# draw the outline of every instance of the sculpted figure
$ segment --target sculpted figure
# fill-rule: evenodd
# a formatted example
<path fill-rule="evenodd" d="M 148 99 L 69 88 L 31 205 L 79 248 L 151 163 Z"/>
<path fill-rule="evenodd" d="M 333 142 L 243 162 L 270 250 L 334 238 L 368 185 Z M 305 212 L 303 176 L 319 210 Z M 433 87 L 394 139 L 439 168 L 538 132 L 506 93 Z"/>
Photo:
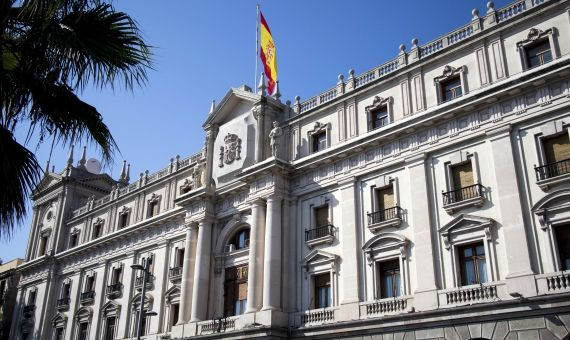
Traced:
<path fill-rule="evenodd" d="M 279 126 L 279 122 L 274 120 L 273 124 L 273 128 L 270 132 L 269 134 L 271 151 L 273 157 L 279 157 L 278 153 L 280 145 L 280 138 L 282 135 L 282 130 Z"/>

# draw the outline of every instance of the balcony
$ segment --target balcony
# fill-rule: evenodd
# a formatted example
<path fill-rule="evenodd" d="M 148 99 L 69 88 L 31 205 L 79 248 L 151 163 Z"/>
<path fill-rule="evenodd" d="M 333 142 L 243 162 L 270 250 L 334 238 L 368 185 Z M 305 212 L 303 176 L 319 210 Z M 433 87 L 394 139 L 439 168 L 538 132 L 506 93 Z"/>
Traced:
<path fill-rule="evenodd" d="M 69 309 L 70 302 L 70 298 L 68 297 L 57 299 L 56 306 L 59 311 L 64 311 Z"/>
<path fill-rule="evenodd" d="M 230 331 L 235 330 L 236 326 L 236 317 L 228 317 L 212 320 L 204 321 L 198 323 L 199 334 L 206 334 L 221 333 Z"/>
<path fill-rule="evenodd" d="M 80 303 L 84 305 L 85 304 L 90 304 L 94 302 L 95 291 L 88 291 L 86 292 L 81 293 L 80 298 Z"/>
<path fill-rule="evenodd" d="M 30 318 L 34 315 L 35 309 L 36 308 L 35 304 L 31 304 L 23 307 L 23 316 L 26 318 Z"/>
<path fill-rule="evenodd" d="M 543 190 L 548 190 L 550 186 L 566 181 L 570 178 L 570 159 L 566 159 L 561 161 L 552 163 L 537 167 L 535 165 L 535 172 L 537 180 L 537 185 Z"/>
<path fill-rule="evenodd" d="M 334 236 L 334 226 L 329 224 L 329 225 L 322 226 L 309 230 L 305 230 L 305 241 L 309 248 L 313 247 L 320 244 L 329 244 L 333 242 L 335 237 Z"/>
<path fill-rule="evenodd" d="M 400 225 L 402 221 L 402 210 L 399 206 L 395 206 L 390 208 L 370 213 L 368 213 L 368 227 L 374 234 L 385 228 L 390 227 L 396 227 Z"/>
<path fill-rule="evenodd" d="M 296 321 L 299 326 L 306 327 L 326 324 L 335 322 L 335 313 L 337 309 L 336 307 L 329 307 L 327 308 L 316 309 L 304 311 L 306 312 L 297 313 Z"/>
<path fill-rule="evenodd" d="M 154 275 L 150 274 L 149 275 L 147 278 L 146 289 L 149 290 L 153 288 Z M 136 277 L 135 282 L 135 288 L 141 290 L 144 278 L 143 276 L 139 276 L 141 277 Z"/>
<path fill-rule="evenodd" d="M 121 296 L 122 294 L 122 288 L 123 286 L 121 282 L 117 282 L 109 285 L 107 287 L 106 293 L 108 298 L 111 299 L 117 298 Z"/>
<path fill-rule="evenodd" d="M 409 312 L 413 310 L 412 303 L 412 296 L 404 296 L 400 297 L 388 298 L 377 300 L 370 302 L 361 303 L 360 307 L 361 309 L 361 315 L 364 315 L 368 317 L 378 317 L 386 315 L 392 315 L 402 313 Z"/>
<path fill-rule="evenodd" d="M 499 299 L 499 297 L 505 295 L 503 291 L 505 287 L 505 283 L 500 281 L 498 282 L 492 282 L 459 287 L 438 291 L 438 297 L 440 305 L 441 306 L 449 307 L 454 306 L 469 305 L 495 301 Z"/>
<path fill-rule="evenodd" d="M 183 267 L 179 266 L 175 267 L 173 267 L 169 269 L 169 279 L 172 281 L 176 281 L 181 279 L 183 270 Z"/>
<path fill-rule="evenodd" d="M 564 293 L 570 292 L 570 270 L 569 270 L 552 273 L 536 275 L 537 286 L 540 295 Z"/>
<path fill-rule="evenodd" d="M 452 213 L 457 210 L 473 206 L 478 207 L 482 206 L 485 200 L 484 193 L 483 191 L 484 187 L 480 184 L 475 184 L 473 185 L 442 193 L 443 197 L 443 207 L 447 213 Z"/>

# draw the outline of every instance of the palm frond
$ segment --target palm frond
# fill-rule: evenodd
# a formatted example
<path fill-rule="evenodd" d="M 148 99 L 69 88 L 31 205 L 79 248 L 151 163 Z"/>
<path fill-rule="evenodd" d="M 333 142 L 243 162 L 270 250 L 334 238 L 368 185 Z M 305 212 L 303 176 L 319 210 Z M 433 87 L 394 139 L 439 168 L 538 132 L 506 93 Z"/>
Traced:
<path fill-rule="evenodd" d="M 4 238 L 9 237 L 18 223 L 21 223 L 26 215 L 26 199 L 35 187 L 40 178 L 41 168 L 36 159 L 33 153 L 18 143 L 13 137 L 11 132 L 1 127 L 0 128 L 0 160 L 1 164 L 0 173 L 0 184 L 2 188 L 2 195 L 0 195 L 0 237 Z"/>

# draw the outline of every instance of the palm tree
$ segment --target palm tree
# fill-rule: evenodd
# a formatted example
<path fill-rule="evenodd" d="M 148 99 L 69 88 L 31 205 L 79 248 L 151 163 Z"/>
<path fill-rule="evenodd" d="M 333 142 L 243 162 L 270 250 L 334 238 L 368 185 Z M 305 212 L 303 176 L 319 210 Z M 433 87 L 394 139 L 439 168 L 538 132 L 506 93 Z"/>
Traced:
<path fill-rule="evenodd" d="M 51 140 L 64 145 L 82 141 L 92 142 L 99 147 L 104 161 L 110 162 L 118 147 L 96 108 L 81 100 L 77 95 L 88 86 L 103 88 L 122 84 L 129 90 L 147 81 L 147 70 L 152 69 L 150 48 L 142 38 L 137 24 L 126 14 L 115 10 L 112 5 L 96 0 L 0 0 L 0 180 L 0 237 L 8 237 L 26 215 L 25 204 L 30 194 L 37 184 L 43 172 L 34 154 L 25 147 L 32 135 L 38 136 L 40 142 Z M 29 125 L 28 137 L 21 143 L 14 138 L 14 131 L 24 124 Z"/>

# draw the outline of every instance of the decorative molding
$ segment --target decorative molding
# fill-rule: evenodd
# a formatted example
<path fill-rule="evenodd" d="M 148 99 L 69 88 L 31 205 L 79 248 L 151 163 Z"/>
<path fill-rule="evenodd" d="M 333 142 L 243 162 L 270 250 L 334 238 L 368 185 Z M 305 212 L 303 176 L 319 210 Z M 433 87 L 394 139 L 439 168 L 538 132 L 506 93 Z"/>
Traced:
<path fill-rule="evenodd" d="M 234 160 L 241 160 L 241 148 L 242 140 L 238 136 L 234 134 L 228 133 L 224 138 L 225 146 L 220 146 L 219 162 L 218 166 L 222 167 L 226 164 L 230 164 L 234 162 Z"/>
<path fill-rule="evenodd" d="M 443 72 L 441 75 L 434 78 L 434 83 L 438 84 L 452 77 L 457 76 L 464 72 L 465 70 L 465 66 L 462 66 L 458 68 L 448 65 L 446 65 L 443 70 Z"/>
<path fill-rule="evenodd" d="M 531 28 L 528 33 L 526 39 L 521 41 L 517 42 L 516 47 L 517 45 L 517 49 L 521 49 L 541 39 L 553 34 L 553 28 L 550 28 L 544 31 L 540 29 L 535 28 Z"/>

